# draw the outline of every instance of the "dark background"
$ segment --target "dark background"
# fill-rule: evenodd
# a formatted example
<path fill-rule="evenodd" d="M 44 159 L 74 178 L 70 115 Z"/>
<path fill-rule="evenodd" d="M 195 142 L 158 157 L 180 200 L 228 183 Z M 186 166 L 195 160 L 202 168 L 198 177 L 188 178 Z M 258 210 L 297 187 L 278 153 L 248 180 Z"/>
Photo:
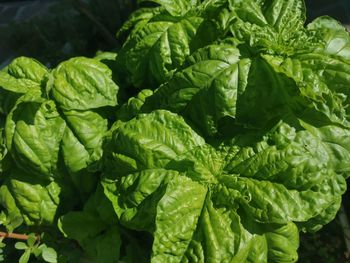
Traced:
<path fill-rule="evenodd" d="M 58 62 L 73 56 L 83 55 L 88 56 L 94 55 L 97 50 L 109 50 L 116 49 L 121 45 L 114 37 L 117 30 L 126 19 L 132 10 L 136 9 L 136 0 L 36 0 L 8 1 L 0 0 L 0 68 L 4 67 L 12 58 L 21 55 L 34 57 L 49 66 L 55 66 Z M 350 28 L 350 0 L 306 0 L 308 21 L 322 15 L 329 15 L 337 19 Z"/>

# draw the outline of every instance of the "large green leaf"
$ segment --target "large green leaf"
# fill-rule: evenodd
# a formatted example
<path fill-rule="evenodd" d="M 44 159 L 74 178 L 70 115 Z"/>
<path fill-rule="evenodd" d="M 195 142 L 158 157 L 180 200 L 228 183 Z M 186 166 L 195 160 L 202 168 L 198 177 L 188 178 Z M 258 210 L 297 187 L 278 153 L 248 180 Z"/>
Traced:
<path fill-rule="evenodd" d="M 304 108 L 299 107 L 299 112 L 298 117 L 303 119 L 316 125 L 321 125 L 332 122 L 344 126 L 350 126 L 347 117 L 348 108 L 343 106 L 350 100 L 348 99 L 349 89 L 347 83 L 349 76 L 349 65 L 341 60 L 323 54 L 315 53 L 308 53 L 306 54 L 298 54 L 285 58 L 275 56 L 263 55 L 264 60 L 272 67 L 273 71 L 282 73 L 294 81 L 300 93 L 296 99 L 301 102 L 301 98 L 311 106 Z"/>
<path fill-rule="evenodd" d="M 218 131 L 219 121 L 226 117 L 236 118 L 236 106 L 238 93 L 245 89 L 249 67 L 249 60 L 239 60 L 240 55 L 238 49 L 230 45 L 222 45 L 211 45 L 197 51 L 192 56 L 188 58 L 183 69 L 177 72 L 171 80 L 162 86 L 151 96 L 147 98 L 143 107 L 145 111 L 162 108 L 179 113 L 187 117 L 203 131 L 207 135 L 215 135 Z"/>
<path fill-rule="evenodd" d="M 259 50 L 263 50 L 272 53 L 277 53 L 288 54 L 293 53 L 295 47 L 303 46 L 300 40 L 306 41 L 307 37 L 304 31 L 303 25 L 305 21 L 305 8 L 303 0 L 280 1 L 278 0 L 263 0 L 259 1 L 253 0 L 244 1 L 240 0 L 230 0 L 230 6 L 237 19 L 233 22 L 231 27 L 233 35 L 242 41 L 242 44 L 252 47 L 251 52 L 254 53 Z M 305 46 L 305 49 L 310 48 Z"/>
<path fill-rule="evenodd" d="M 194 1 L 158 1 L 165 2 L 163 6 L 177 6 L 177 4 L 185 3 L 192 10 L 186 14 L 174 16 L 163 9 L 155 8 L 152 13 L 152 9 L 141 9 L 131 16 L 130 20 L 126 22 L 126 28 L 134 26 L 134 28 L 130 34 L 119 54 L 118 59 L 121 68 L 126 67 L 125 73 L 131 75 L 126 77 L 133 85 L 139 88 L 149 88 L 154 89 L 160 84 L 169 79 L 177 68 L 181 67 L 186 57 L 194 52 L 195 50 L 215 41 L 220 36 L 224 34 L 227 28 L 226 17 L 221 11 L 221 5 L 217 6 L 209 3 L 198 5 L 192 8 Z"/>
<path fill-rule="evenodd" d="M 16 105 L 7 118 L 5 134 L 6 136 L 7 148 L 11 154 L 15 162 L 19 167 L 39 176 L 49 178 L 61 178 L 70 176 L 72 181 L 81 193 L 88 193 L 94 188 L 97 178 L 94 174 L 99 168 L 99 162 L 102 156 L 103 139 L 107 131 L 107 120 L 97 113 L 93 111 L 80 111 L 72 110 L 68 111 L 58 110 L 55 105 L 54 101 L 45 99 L 41 97 L 39 92 L 35 93 L 31 92 L 19 99 Z"/>
<path fill-rule="evenodd" d="M 164 195 L 157 205 L 156 230 L 154 235 L 153 252 L 152 262 L 180 262 L 181 259 L 187 248 L 195 230 L 200 216 L 202 212 L 203 205 L 205 201 L 207 189 L 201 185 L 186 178 L 176 177 L 170 182 Z"/>
<path fill-rule="evenodd" d="M 262 137 L 257 136 L 256 142 L 251 142 L 249 134 L 239 136 L 222 146 L 218 150 L 207 144 L 202 143 L 190 144 L 199 137 L 193 132 L 189 132 L 188 127 L 179 116 L 163 111 L 155 111 L 150 114 L 143 114 L 117 127 L 113 132 L 112 139 L 106 161 L 113 169 L 106 171 L 104 186 L 106 194 L 113 204 L 115 210 L 124 226 L 137 230 L 150 231 L 154 237 L 151 262 L 258 262 L 293 262 L 297 261 L 298 231 L 293 222 L 311 229 L 327 223 L 334 217 L 340 196 L 344 193 L 346 186 L 344 177 L 333 170 L 335 155 L 318 135 L 297 126 L 298 129 L 282 122 L 264 133 Z M 183 149 L 174 151 L 168 148 L 170 138 L 176 142 L 179 133 L 188 145 L 179 145 Z M 323 216 L 326 210 L 332 215 Z M 170 127 L 178 127 L 169 132 Z M 115 169 L 120 166 L 120 172 Z"/>
<path fill-rule="evenodd" d="M 72 111 L 63 111 L 63 115 L 67 125 L 67 128 L 63 137 L 61 147 L 64 161 L 67 167 L 69 172 L 74 173 L 78 172 L 97 162 L 102 156 L 102 149 L 103 139 L 107 131 L 107 120 L 97 113 L 92 111 L 83 111 L 85 112 L 70 110 Z"/>
<path fill-rule="evenodd" d="M 43 80 L 48 71 L 45 67 L 35 60 L 31 58 L 23 57 L 18 57 L 11 62 L 8 66 L 1 70 L 0 86 L 4 89 L 8 91 L 19 93 L 24 93 L 33 88 L 38 88 Z"/>
<path fill-rule="evenodd" d="M 43 176 L 49 177 L 55 175 L 57 171 L 57 165 L 60 145 L 66 126 L 65 122 L 60 116 L 53 101 L 42 99 L 39 92 L 30 92 L 21 98 L 8 116 L 6 124 L 6 137 L 7 147 L 17 165 L 27 171 Z"/>
<path fill-rule="evenodd" d="M 4 207 L 9 214 L 14 213 L 20 215 L 24 220 L 27 225 L 49 225 L 54 222 L 60 200 L 61 188 L 57 183 L 44 181 L 35 177 L 31 174 L 19 169 L 13 168 L 13 169 L 0 189 L 0 202 L 2 207 Z"/>
<path fill-rule="evenodd" d="M 0 71 L 0 112 L 4 114 L 8 114 L 11 109 L 14 105 L 17 99 L 22 95 L 33 89 L 37 89 L 40 90 L 43 81 L 48 71 L 45 67 L 35 60 L 30 58 L 24 57 L 20 57 L 15 59 L 5 68 Z"/>
<path fill-rule="evenodd" d="M 332 60 L 327 68 L 315 65 L 325 65 L 327 60 L 322 62 L 322 55 L 302 54 L 287 58 L 279 56 L 263 55 L 254 56 L 250 59 L 242 58 L 238 49 L 228 44 L 210 45 L 192 54 L 186 61 L 182 69 L 177 72 L 168 82 L 158 88 L 155 93 L 146 99 L 141 111 L 148 112 L 155 109 L 166 109 L 180 114 L 187 119 L 206 136 L 216 136 L 224 133 L 224 123 L 229 123 L 230 137 L 235 132 L 232 127 L 236 125 L 258 128 L 262 128 L 281 119 L 301 118 L 316 124 L 319 120 L 344 124 L 345 113 L 343 95 L 339 94 L 347 92 L 348 65 L 342 62 Z M 336 78 L 333 74 L 341 74 L 340 78 Z"/>
<path fill-rule="evenodd" d="M 122 124 L 120 128 L 115 130 L 108 146 L 109 150 L 106 154 L 106 165 L 105 172 L 112 174 L 114 177 L 126 174 L 131 171 L 137 171 L 146 168 L 157 168 L 163 166 L 180 154 L 187 152 L 190 149 L 205 143 L 203 139 L 194 132 L 178 115 L 165 111 L 160 110 L 147 115 L 140 115 L 128 122 Z M 135 142 L 140 140 L 144 142 L 141 144 Z"/>
<path fill-rule="evenodd" d="M 313 33 L 314 31 L 317 37 L 321 39 L 324 43 L 324 47 L 320 50 L 330 55 L 338 57 L 345 60 L 349 61 L 350 57 L 350 38 L 349 34 L 345 28 L 337 21 L 329 17 L 320 17 L 316 19 L 311 23 L 307 25 L 307 29 Z"/>
<path fill-rule="evenodd" d="M 130 15 L 128 19 L 119 30 L 117 34 L 117 37 L 119 37 L 124 33 L 132 29 L 135 30 L 138 28 L 142 28 L 145 24 L 147 24 L 150 19 L 159 14 L 163 11 L 161 7 L 157 8 L 140 8 L 135 11 Z"/>
<path fill-rule="evenodd" d="M 231 262 L 235 263 L 244 262 L 296 262 L 298 258 L 297 249 L 299 245 L 299 231 L 295 224 L 291 223 L 283 225 L 274 225 L 276 224 L 269 225 L 257 224 L 248 217 L 243 214 L 241 219 L 242 223 L 241 229 L 242 235 L 242 240 L 240 246 L 239 251 Z"/>
<path fill-rule="evenodd" d="M 151 19 L 149 22 L 141 27 L 137 27 L 129 36 L 119 54 L 118 58 L 126 68 L 128 74 L 131 74 L 128 77 L 133 84 L 138 87 L 148 87 L 153 89 L 170 77 L 175 69 L 182 65 L 186 56 L 192 52 L 193 41 L 195 41 L 197 31 L 204 19 L 200 17 L 194 16 L 175 18 L 166 14 L 159 14 Z"/>
<path fill-rule="evenodd" d="M 104 64 L 94 59 L 79 57 L 77 58 L 73 58 L 60 64 L 59 66 L 52 71 L 48 85 L 53 98 L 58 104 L 62 108 L 66 110 L 84 110 L 93 109 L 106 106 L 117 106 L 117 98 L 118 86 L 113 82 L 111 70 Z"/>

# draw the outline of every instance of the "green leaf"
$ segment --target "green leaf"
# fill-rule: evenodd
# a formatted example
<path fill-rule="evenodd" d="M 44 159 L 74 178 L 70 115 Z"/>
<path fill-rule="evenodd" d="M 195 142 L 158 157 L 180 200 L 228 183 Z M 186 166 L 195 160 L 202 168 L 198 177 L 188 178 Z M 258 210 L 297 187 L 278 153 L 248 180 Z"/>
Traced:
<path fill-rule="evenodd" d="M 8 66 L 0 71 L 0 92 L 1 96 L 0 103 L 0 112 L 4 114 L 8 114 L 18 98 L 22 95 L 26 93 L 31 90 L 40 90 L 43 81 L 48 71 L 45 67 L 35 60 L 30 58 L 24 57 L 18 57 L 11 62 Z"/>
<path fill-rule="evenodd" d="M 53 248 L 47 247 L 43 249 L 42 254 L 42 258 L 43 258 L 45 262 L 54 263 L 58 262 L 57 261 L 57 255 L 56 251 Z"/>
<path fill-rule="evenodd" d="M 79 111 L 73 110 L 65 111 L 57 109 L 54 101 L 41 98 L 39 94 L 30 93 L 24 96 L 18 101 L 16 106 L 11 112 L 7 119 L 6 131 L 7 147 L 18 166 L 29 171 L 37 176 L 49 178 L 64 176 L 68 173 L 76 185 L 83 193 L 91 191 L 96 179 L 90 175 L 97 170 L 98 164 L 102 156 L 102 151 L 103 139 L 107 131 L 107 120 L 98 113 L 94 111 Z M 85 178 L 82 185 L 82 175 Z"/>
<path fill-rule="evenodd" d="M 302 122 L 303 127 L 311 133 L 317 138 L 318 138 L 325 148 L 330 158 L 331 163 L 335 172 L 342 174 L 346 178 L 348 178 L 350 174 L 349 160 L 350 156 L 350 144 L 349 139 L 348 130 L 344 128 L 330 125 L 318 128 L 318 129 L 304 122 Z"/>
<path fill-rule="evenodd" d="M 298 223 L 298 227 L 301 231 L 311 233 L 317 232 L 319 230 L 326 224 L 324 223 L 328 223 L 335 219 L 336 215 L 337 215 L 340 208 L 341 207 L 342 199 L 341 197 L 338 197 L 334 198 L 334 203 L 333 203 L 326 208 L 319 214 L 308 221 L 306 222 Z"/>
<path fill-rule="evenodd" d="M 133 170 L 136 170 L 144 167 L 151 168 L 155 168 L 164 165 L 181 154 L 199 145 L 204 145 L 204 140 L 193 131 L 184 120 L 175 114 L 165 111 L 159 110 L 147 115 L 140 115 L 128 122 L 124 124 L 114 131 L 111 141 L 106 152 L 106 174 L 112 174 L 121 175 Z M 142 144 L 133 143 L 141 139 L 145 142 Z M 124 171 L 120 169 L 120 165 L 126 168 Z M 114 153 L 117 148 L 118 152 Z"/>
<path fill-rule="evenodd" d="M 119 226 L 117 224 L 117 218 L 113 212 L 113 208 L 111 204 L 104 195 L 101 187 L 98 187 L 96 192 L 90 198 L 86 203 L 83 211 L 75 212 L 70 212 L 59 219 L 58 226 L 61 232 L 68 238 L 76 240 L 93 261 L 94 262 L 106 262 L 111 263 L 118 262 L 119 258 L 119 253 L 121 242 Z"/>
<path fill-rule="evenodd" d="M 71 59 L 60 64 L 57 68 L 52 71 L 48 86 L 51 90 L 51 95 L 61 108 L 68 110 L 84 110 L 93 109 L 106 106 L 117 106 L 117 95 L 119 87 L 112 81 L 112 72 L 107 66 L 96 60 L 80 57 Z"/>
<path fill-rule="evenodd" d="M 175 177 L 169 184 L 164 195 L 157 205 L 156 230 L 154 234 L 153 253 L 151 262 L 180 262 L 187 248 L 195 230 L 206 198 L 207 191 L 203 186 L 184 177 Z M 190 194 L 191 199 L 187 198 Z"/>
<path fill-rule="evenodd" d="M 85 240 L 82 244 L 85 250 L 96 263 L 111 263 L 118 262 L 119 258 L 119 252 L 121 244 L 119 229 L 117 226 L 112 226 L 106 229 L 104 234 L 99 235 L 89 240 Z"/>
<path fill-rule="evenodd" d="M 40 244 L 39 246 L 35 246 L 31 248 L 32 252 L 33 255 L 34 253 L 34 256 L 38 258 L 42 254 L 43 248 L 44 250 L 47 246 L 44 244 Z"/>
<path fill-rule="evenodd" d="M 126 74 L 129 74 L 128 78 L 133 85 L 140 88 L 149 88 L 154 89 L 160 84 L 169 78 L 177 67 L 181 66 L 187 56 L 193 52 L 194 41 L 200 41 L 196 39 L 196 34 L 204 19 L 196 16 L 180 17 L 173 17 L 167 14 L 159 14 L 146 23 L 135 28 L 130 35 L 121 50 L 117 59 L 121 65 L 126 68 Z M 203 41 L 202 45 L 206 45 Z"/>
<path fill-rule="evenodd" d="M 117 53 L 111 52 L 104 52 L 98 51 L 95 56 L 94 59 L 100 61 L 106 61 L 104 60 L 110 61 L 114 61 L 116 59 L 117 55 Z"/>
<path fill-rule="evenodd" d="M 343 105 L 348 102 L 347 94 L 348 90 L 346 83 L 349 76 L 348 72 L 349 68 L 348 64 L 324 54 L 312 53 L 306 54 L 299 54 L 283 60 L 279 57 L 264 55 L 264 59 L 273 69 L 276 72 L 285 74 L 288 78 L 293 79 L 299 90 L 299 95 L 294 100 L 294 107 L 298 113 L 298 117 L 314 125 L 319 126 L 325 125 L 331 122 L 343 126 L 350 126 L 347 117 L 347 108 Z M 303 104 L 309 104 L 309 107 L 304 108 Z"/>
<path fill-rule="evenodd" d="M 342 194 L 344 191 L 338 190 L 338 186 L 334 187 L 332 184 L 338 179 L 333 175 L 324 174 L 323 177 L 332 176 L 331 180 L 325 180 L 325 187 L 320 187 L 317 192 L 310 190 L 301 191 L 288 189 L 281 185 L 262 181 L 258 181 L 251 179 L 242 179 L 237 181 L 237 185 L 230 185 L 230 188 L 239 191 L 247 191 L 246 193 L 248 200 L 244 199 L 240 201 L 241 205 L 257 220 L 260 222 L 269 223 L 277 223 L 282 224 L 291 221 L 306 221 L 320 213 L 333 202 L 335 196 Z M 328 194 L 324 194 L 323 191 L 328 191 Z M 263 195 L 264 199 L 258 198 Z M 287 202 L 288 206 L 284 206 Z M 342 184 L 345 186 L 344 181 Z"/>
<path fill-rule="evenodd" d="M 124 33 L 132 29 L 142 28 L 145 24 L 147 24 L 150 19 L 159 14 L 163 11 L 161 8 L 139 8 L 130 15 L 128 19 L 119 30 L 117 34 L 117 37 L 119 37 Z"/>
<path fill-rule="evenodd" d="M 52 224 L 54 221 L 58 206 L 61 190 L 58 184 L 54 182 L 49 183 L 37 179 L 30 174 L 18 169 L 13 169 L 13 170 L 8 178 L 4 183 L 0 189 L 0 202 L 3 207 L 5 207 L 9 214 L 13 214 L 22 217 L 27 225 L 36 225 L 40 224 L 47 225 Z"/>
<path fill-rule="evenodd" d="M 297 227 L 292 223 L 287 224 L 272 231 L 265 234 L 268 246 L 270 247 L 268 257 L 272 262 L 295 262 L 298 258 L 297 249 L 299 245 L 299 231 Z"/>
<path fill-rule="evenodd" d="M 271 262 L 296 262 L 298 258 L 297 251 L 299 244 L 299 231 L 295 224 L 291 223 L 284 225 L 265 225 L 257 224 L 248 218 L 244 218 L 244 223 L 241 227 L 242 231 L 242 237 L 239 251 L 238 252 L 232 261 L 233 263 L 244 262 L 262 262 L 266 263 Z"/>
<path fill-rule="evenodd" d="M 264 15 L 269 25 L 270 25 L 283 37 L 289 37 L 302 28 L 304 23 L 306 19 L 306 15 L 305 4 L 303 0 L 297 0 L 285 1 L 274 0 L 270 1 L 264 1 L 263 7 Z"/>
<path fill-rule="evenodd" d="M 35 234 L 32 233 L 28 235 L 27 243 L 29 247 L 33 247 L 37 239 L 35 235 Z"/>
<path fill-rule="evenodd" d="M 40 84 L 44 78 L 47 73 L 47 69 L 39 62 L 34 59 L 25 57 L 19 57 L 15 59 L 3 70 L 1 70 L 6 72 L 12 76 L 18 79 L 27 79 L 37 83 Z"/>
<path fill-rule="evenodd" d="M 25 251 L 22 255 L 19 260 L 19 263 L 25 263 L 29 262 L 30 257 L 31 253 L 31 250 L 27 249 L 29 250 L 25 250 Z"/>
<path fill-rule="evenodd" d="M 308 229 L 314 229 L 329 222 L 333 215 L 339 199 L 346 189 L 345 177 L 333 170 L 336 157 L 327 144 L 320 139 L 320 135 L 315 134 L 303 128 L 302 123 L 292 122 L 296 127 L 282 121 L 268 130 L 253 131 L 254 137 L 248 133 L 237 136 L 216 149 L 207 144 L 202 143 L 189 147 L 184 151 L 173 151 L 171 155 L 160 156 L 155 160 L 142 157 L 152 153 L 152 157 L 177 134 L 181 134 L 184 141 L 191 142 L 191 136 L 197 137 L 196 133 L 188 133 L 188 127 L 176 125 L 177 129 L 167 132 L 168 128 L 182 121 L 181 117 L 162 111 L 155 111 L 149 114 L 143 114 L 127 122 L 120 124 L 113 130 L 109 154 L 114 157 L 106 159 L 117 167 L 127 167 L 129 169 L 111 170 L 111 174 L 105 174 L 104 183 L 106 195 L 112 203 L 121 223 L 128 228 L 152 233 L 154 238 L 151 262 L 192 262 L 196 260 L 212 262 L 295 262 L 297 258 L 297 249 L 299 244 L 297 224 Z M 145 147 L 155 140 L 157 147 Z M 172 120 L 159 122 L 160 117 Z M 163 131 L 161 138 L 158 131 Z M 325 216 L 328 211 L 332 216 Z M 154 124 L 149 128 L 148 123 Z"/>
<path fill-rule="evenodd" d="M 6 212 L 6 219 L 5 226 L 9 232 L 12 232 L 16 227 L 20 226 L 23 222 L 23 218 L 18 208 L 17 208 L 15 200 L 10 192 L 8 187 L 4 184 L 0 187 L 0 203 Z"/>
<path fill-rule="evenodd" d="M 241 239 L 241 232 L 239 222 L 239 217 L 235 214 L 228 211 L 224 208 L 215 207 L 212 202 L 207 198 L 202 209 L 202 213 L 197 224 L 197 228 L 184 256 L 184 262 L 192 262 L 198 259 L 204 261 L 206 260 L 210 262 L 223 262 L 226 260 L 231 260 L 236 253 Z"/>
<path fill-rule="evenodd" d="M 0 214 L 0 225 L 4 225 L 5 224 L 7 220 L 7 215 L 3 212 L 5 211 L 1 211 Z"/>
<path fill-rule="evenodd" d="M 26 250 L 28 247 L 26 243 L 22 242 L 16 242 L 15 244 L 15 248 L 19 250 Z"/>
<path fill-rule="evenodd" d="M 124 104 L 123 104 L 117 112 L 116 115 L 118 119 L 118 120 L 127 121 L 131 119 L 137 115 L 142 112 L 142 107 L 147 99 L 147 98 L 153 94 L 153 90 L 151 90 L 146 89 L 139 92 L 136 97 L 132 97 Z"/>
<path fill-rule="evenodd" d="M 323 45 L 323 49 L 318 51 L 325 52 L 327 54 L 338 57 L 345 60 L 349 61 L 350 57 L 350 38 L 349 34 L 345 28 L 337 21 L 330 17 L 324 16 L 316 19 L 309 24 L 308 23 L 307 29 L 312 32 L 315 32 L 317 37 L 324 41 Z"/>
<path fill-rule="evenodd" d="M 188 12 L 198 4 L 198 1 L 196 0 L 177 0 L 173 1 L 169 0 L 139 0 L 139 2 L 154 2 L 159 4 L 165 8 L 172 16 L 181 16 L 187 13 Z"/>
<path fill-rule="evenodd" d="M 102 156 L 102 149 L 103 139 L 107 131 L 107 120 L 97 113 L 92 111 L 84 111 L 84 112 L 72 110 L 63 112 L 67 127 L 63 136 L 61 147 L 64 162 L 69 172 L 73 174 L 79 172 L 96 163 Z"/>
<path fill-rule="evenodd" d="M 66 124 L 59 114 L 53 101 L 45 100 L 41 98 L 39 92 L 26 95 L 19 100 L 7 118 L 6 127 L 6 133 L 7 147 L 18 166 L 26 170 L 47 178 L 55 175 L 57 168 L 58 157 L 60 144 L 62 139 Z"/>
<path fill-rule="evenodd" d="M 227 45 L 210 45 L 196 52 L 188 58 L 183 69 L 175 74 L 173 78 L 163 85 L 151 96 L 147 98 L 143 107 L 143 111 L 148 111 L 161 108 L 180 113 L 188 118 L 194 124 L 206 135 L 215 135 L 218 131 L 219 121 L 226 117 L 236 118 L 236 107 L 238 94 L 244 90 L 247 80 L 250 64 L 249 60 L 239 60 L 240 54 L 237 48 Z"/>
<path fill-rule="evenodd" d="M 90 237 L 90 238 L 95 236 L 99 233 L 104 229 L 104 224 L 96 217 L 87 213 L 83 212 L 71 212 L 61 217 L 58 224 L 59 228 L 63 234 L 67 237 L 78 240 L 83 240 Z"/>
<path fill-rule="evenodd" d="M 294 53 L 295 48 L 299 47 L 310 48 L 304 45 L 306 39 L 308 39 L 303 26 L 305 21 L 305 5 L 303 0 L 279 1 L 280 0 L 264 1 L 260 1 L 250 0 L 246 1 L 238 0 L 230 0 L 230 6 L 236 17 L 231 29 L 234 36 L 241 40 L 243 45 L 249 46 L 252 53 L 255 53 L 260 50 L 267 51 L 268 53 L 289 54 Z"/>

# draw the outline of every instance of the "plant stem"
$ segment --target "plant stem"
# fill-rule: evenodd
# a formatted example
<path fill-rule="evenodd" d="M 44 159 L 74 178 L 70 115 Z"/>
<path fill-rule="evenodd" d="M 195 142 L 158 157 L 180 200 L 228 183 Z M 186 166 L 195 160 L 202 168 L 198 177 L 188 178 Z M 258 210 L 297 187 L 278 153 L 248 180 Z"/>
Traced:
<path fill-rule="evenodd" d="M 1 232 L 0 233 L 0 238 L 6 238 L 22 240 L 28 240 L 29 236 L 29 235 L 13 233 Z M 40 239 L 39 235 L 36 235 L 36 240 L 39 240 Z"/>

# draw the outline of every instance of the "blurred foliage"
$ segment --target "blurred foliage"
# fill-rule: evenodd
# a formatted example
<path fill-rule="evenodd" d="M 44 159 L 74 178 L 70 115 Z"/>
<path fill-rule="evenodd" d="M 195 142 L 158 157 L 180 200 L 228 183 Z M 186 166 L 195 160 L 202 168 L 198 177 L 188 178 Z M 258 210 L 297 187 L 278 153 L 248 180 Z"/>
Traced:
<path fill-rule="evenodd" d="M 345 254 L 346 249 L 345 245 L 344 238 L 341 226 L 338 217 L 329 224 L 325 226 L 319 231 L 313 234 L 309 233 L 304 234 L 302 232 L 300 236 L 299 261 L 297 262 L 304 263 L 350 263 L 350 259 L 346 259 Z"/>
<path fill-rule="evenodd" d="M 28 21 L 21 22 L 9 21 L 7 27 L 0 28 L 0 34 L 5 37 L 1 41 L 6 44 L 5 49 L 11 50 L 16 56 L 24 55 L 34 57 L 43 63 L 49 66 L 54 66 L 59 62 L 73 56 L 93 56 L 97 50 L 114 50 L 119 48 L 120 44 L 115 37 L 115 33 L 129 15 L 136 7 L 136 0 L 90 0 L 86 1 L 76 0 L 63 0 L 55 2 L 49 7 L 48 11 L 36 16 Z"/>

